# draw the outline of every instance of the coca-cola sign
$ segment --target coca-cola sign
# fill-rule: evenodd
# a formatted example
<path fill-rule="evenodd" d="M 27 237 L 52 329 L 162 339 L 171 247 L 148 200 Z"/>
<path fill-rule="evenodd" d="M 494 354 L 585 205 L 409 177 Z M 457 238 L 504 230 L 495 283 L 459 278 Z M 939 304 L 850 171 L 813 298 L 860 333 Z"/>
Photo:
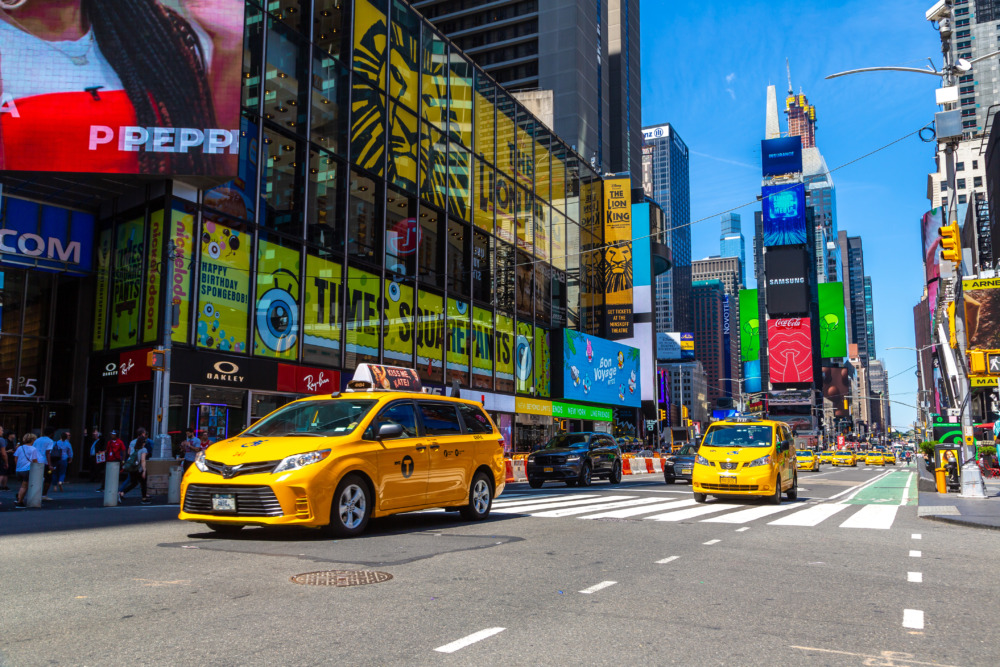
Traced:
<path fill-rule="evenodd" d="M 770 320 L 769 326 L 772 322 L 775 329 L 797 329 L 801 327 L 804 322 L 809 323 L 805 318 L 785 318 L 783 319 Z"/>
<path fill-rule="evenodd" d="M 768 364 L 771 383 L 806 383 L 813 381 L 813 363 L 810 319 L 806 318 L 785 318 L 768 320 Z"/>

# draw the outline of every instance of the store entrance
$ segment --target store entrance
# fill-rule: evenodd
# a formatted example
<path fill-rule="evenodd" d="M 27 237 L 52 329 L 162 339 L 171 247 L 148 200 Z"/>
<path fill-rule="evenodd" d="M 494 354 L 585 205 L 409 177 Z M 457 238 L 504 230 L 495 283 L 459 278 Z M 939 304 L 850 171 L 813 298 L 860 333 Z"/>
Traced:
<path fill-rule="evenodd" d="M 241 390 L 194 386 L 191 393 L 191 417 L 197 432 L 206 431 L 211 443 L 225 439 L 242 431 L 246 425 L 246 412 L 247 391 Z"/>
<path fill-rule="evenodd" d="M 3 426 L 5 438 L 14 433 L 19 443 L 25 433 L 32 432 L 41 433 L 41 417 L 40 408 L 32 406 L 0 405 L 0 426 Z"/>

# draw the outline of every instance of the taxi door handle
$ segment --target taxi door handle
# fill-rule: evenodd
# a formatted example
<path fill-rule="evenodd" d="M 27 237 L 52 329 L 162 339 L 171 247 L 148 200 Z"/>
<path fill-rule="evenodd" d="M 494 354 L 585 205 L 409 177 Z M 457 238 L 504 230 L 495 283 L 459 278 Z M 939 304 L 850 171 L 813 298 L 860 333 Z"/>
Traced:
<path fill-rule="evenodd" d="M 424 445 L 420 444 L 415 446 L 416 451 L 421 452 L 426 450 L 426 446 Z"/>
<path fill-rule="evenodd" d="M 436 444 L 432 444 L 431 446 L 430 444 L 430 449 L 435 451 L 440 449 L 440 446 Z"/>

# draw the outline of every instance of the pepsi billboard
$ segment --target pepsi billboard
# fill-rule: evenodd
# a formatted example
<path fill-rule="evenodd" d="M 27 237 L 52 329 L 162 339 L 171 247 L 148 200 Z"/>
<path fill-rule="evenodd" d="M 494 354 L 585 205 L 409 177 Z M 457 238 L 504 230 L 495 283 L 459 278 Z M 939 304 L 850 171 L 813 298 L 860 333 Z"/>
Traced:
<path fill-rule="evenodd" d="M 796 136 L 784 138 L 762 140 L 761 147 L 762 175 L 766 177 L 783 175 L 802 171 L 802 151 L 801 138 Z"/>

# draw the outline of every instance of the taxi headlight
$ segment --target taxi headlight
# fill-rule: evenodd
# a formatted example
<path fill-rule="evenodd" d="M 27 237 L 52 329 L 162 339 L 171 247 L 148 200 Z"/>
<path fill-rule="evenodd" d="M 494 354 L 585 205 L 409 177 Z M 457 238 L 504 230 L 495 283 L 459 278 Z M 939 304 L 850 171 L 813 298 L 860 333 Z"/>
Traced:
<path fill-rule="evenodd" d="M 289 456 L 282 460 L 275 468 L 272 472 L 274 474 L 299 469 L 305 466 L 319 462 L 328 457 L 331 451 L 330 449 L 322 450 Z"/>
<path fill-rule="evenodd" d="M 769 465 L 771 462 L 771 458 L 770 454 L 764 456 L 750 462 L 746 464 L 746 467 L 755 467 Z"/>
<path fill-rule="evenodd" d="M 699 454 L 696 454 L 695 461 L 695 465 L 703 465 L 707 466 L 711 465 L 710 463 L 706 458 Z"/>
<path fill-rule="evenodd" d="M 197 455 L 194 463 L 198 470 L 202 472 L 210 472 L 205 461 L 205 455 L 204 451 L 200 451 Z"/>

